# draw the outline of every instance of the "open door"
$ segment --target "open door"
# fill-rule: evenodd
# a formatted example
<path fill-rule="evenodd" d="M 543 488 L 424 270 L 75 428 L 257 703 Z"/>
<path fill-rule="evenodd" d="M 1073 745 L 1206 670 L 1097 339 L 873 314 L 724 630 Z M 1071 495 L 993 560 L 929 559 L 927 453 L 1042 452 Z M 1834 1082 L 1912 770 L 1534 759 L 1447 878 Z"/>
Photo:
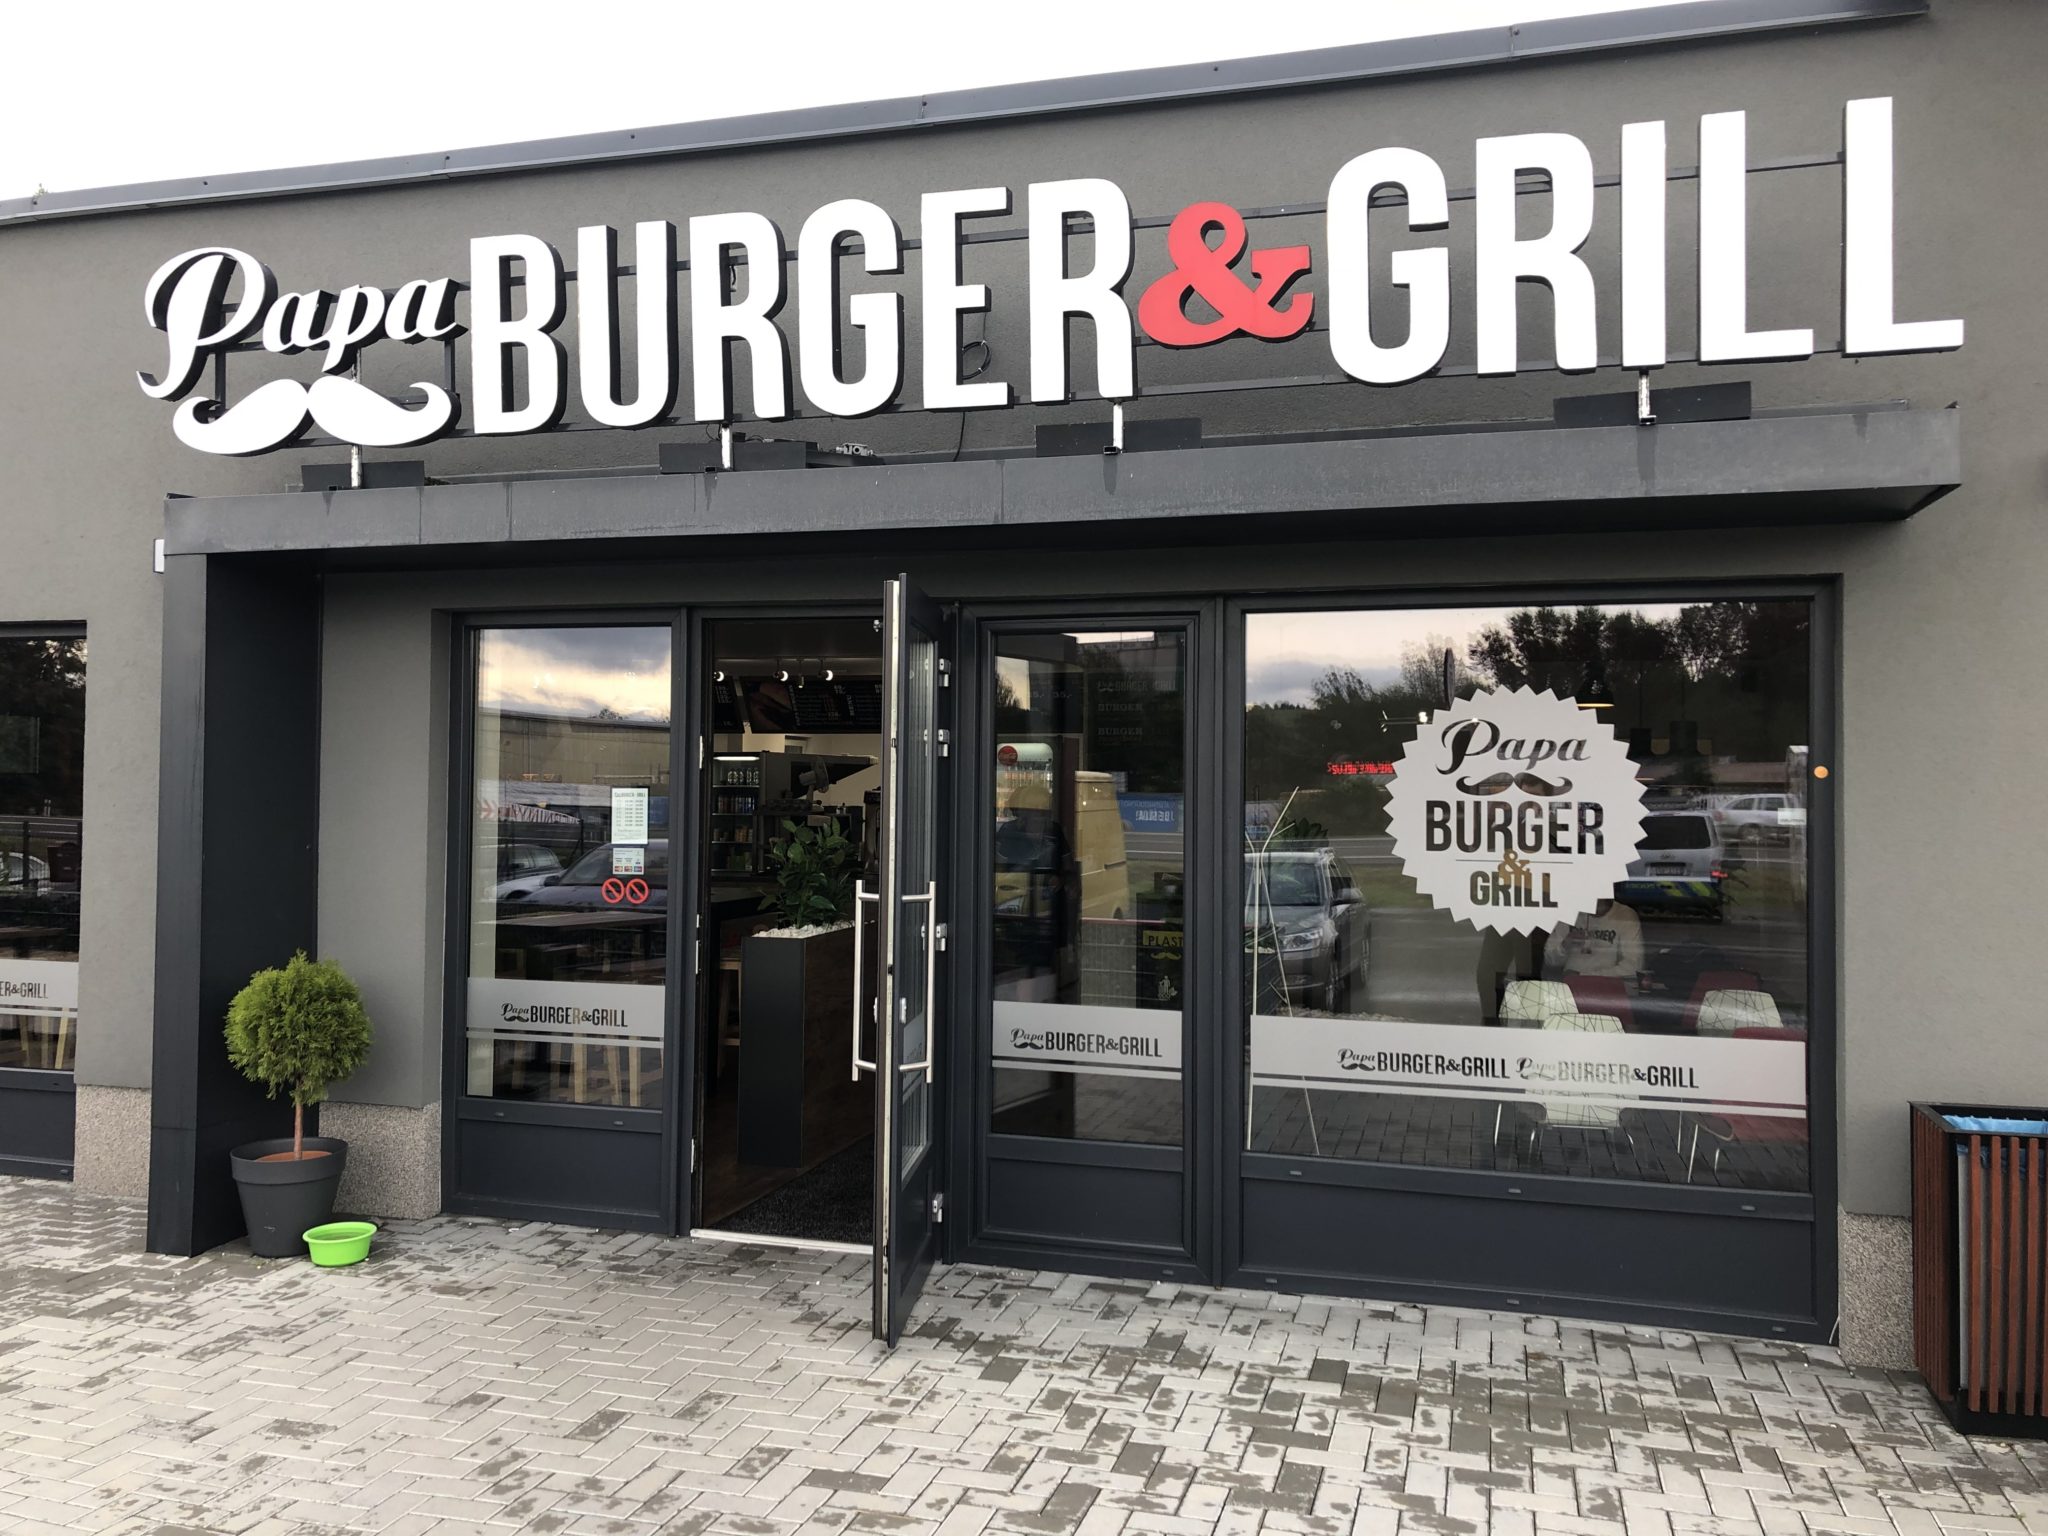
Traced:
<path fill-rule="evenodd" d="M 877 890 L 859 889 L 857 953 L 866 948 L 866 915 L 875 910 L 875 980 L 871 998 L 856 982 L 855 1005 L 873 1024 L 874 1060 L 860 1061 L 857 1017 L 855 1070 L 875 1073 L 874 1334 L 893 1347 L 936 1252 L 939 1194 L 934 1073 L 941 946 L 938 837 L 941 760 L 946 750 L 940 691 L 948 680 L 948 663 L 941 653 L 943 622 L 937 607 L 902 576 L 884 582 L 881 794 Z"/>

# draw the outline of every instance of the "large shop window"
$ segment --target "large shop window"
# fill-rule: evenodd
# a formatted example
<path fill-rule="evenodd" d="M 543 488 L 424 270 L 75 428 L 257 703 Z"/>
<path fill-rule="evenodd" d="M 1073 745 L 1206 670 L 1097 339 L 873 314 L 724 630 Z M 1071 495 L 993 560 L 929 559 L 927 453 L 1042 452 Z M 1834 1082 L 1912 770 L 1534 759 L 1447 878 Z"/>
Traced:
<path fill-rule="evenodd" d="M 476 633 L 467 1013 L 467 1092 L 477 1096 L 615 1107 L 661 1107 L 670 858 L 671 630 L 666 626 L 484 629 Z"/>
<path fill-rule="evenodd" d="M 1266 613 L 1248 616 L 1244 834 L 1249 1151 L 1300 1157 L 1783 1191 L 1807 1190 L 1809 608 L 1804 599 L 1639 605 Z"/>
<path fill-rule="evenodd" d="M 1186 786 L 1184 633 L 1160 632 L 1004 634 L 995 641 L 993 860 L 993 1121 L 997 1133 L 1176 1146 L 1182 1141 L 1184 795 Z"/>
<path fill-rule="evenodd" d="M 86 666 L 86 642 L 82 635 L 0 635 L 0 1067 L 69 1072 L 74 1066 L 77 1032 Z"/>

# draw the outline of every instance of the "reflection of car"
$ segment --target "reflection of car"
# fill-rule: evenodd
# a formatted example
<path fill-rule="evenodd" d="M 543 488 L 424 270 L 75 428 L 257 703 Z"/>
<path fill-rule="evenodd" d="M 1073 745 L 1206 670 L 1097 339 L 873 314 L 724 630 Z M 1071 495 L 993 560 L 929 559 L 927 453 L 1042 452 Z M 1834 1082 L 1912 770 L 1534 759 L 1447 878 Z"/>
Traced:
<path fill-rule="evenodd" d="M 1369 911 L 1348 868 L 1330 848 L 1258 852 L 1246 856 L 1246 930 L 1248 947 L 1256 957 L 1277 952 L 1280 963 L 1277 983 L 1288 1006 L 1347 1012 L 1359 1005 L 1367 966 Z"/>
<path fill-rule="evenodd" d="M 554 850 L 542 844 L 512 842 L 501 844 L 498 849 L 496 880 L 492 890 L 492 899 L 505 900 L 527 894 L 541 885 L 547 876 L 560 874 L 562 867 L 560 858 Z"/>
<path fill-rule="evenodd" d="M 1741 796 L 1726 802 L 1714 814 L 1722 839 L 1738 845 L 1751 845 L 1789 840 L 1794 819 L 1792 798 L 1780 793 Z"/>
<path fill-rule="evenodd" d="M 564 873 L 543 876 L 529 889 L 515 889 L 500 898 L 502 906 L 542 909 L 615 909 L 624 914 L 665 911 L 670 863 L 666 838 L 641 845 L 605 844 L 585 856 Z M 633 852 L 640 850 L 642 869 L 637 873 L 621 872 L 620 865 L 631 866 Z M 644 884 L 647 893 L 639 902 L 632 899 L 638 884 Z"/>
<path fill-rule="evenodd" d="M 1713 814 L 1702 811 L 1674 811 L 1645 815 L 1636 858 L 1628 866 L 1628 879 L 1617 889 L 1616 896 L 1639 912 L 1650 909 L 1696 913 L 1717 918 L 1721 916 L 1726 857 Z"/>
<path fill-rule="evenodd" d="M 12 885 L 39 885 L 50 881 L 49 865 L 41 858 L 31 855 L 25 856 L 19 852 L 6 852 L 0 859 L 0 880 Z"/>
<path fill-rule="evenodd" d="M 1049 915 L 1052 892 L 1067 874 L 1068 840 L 1054 813 L 1051 789 L 1042 778 L 1028 778 L 1012 787 L 993 839 L 996 910 L 1004 916 Z M 1078 866 L 1081 898 L 1079 918 L 1122 920 L 1130 914 L 1133 905 L 1123 822 L 1112 777 L 1106 773 L 1082 771 L 1073 774 L 1075 835 L 1070 853 Z"/>

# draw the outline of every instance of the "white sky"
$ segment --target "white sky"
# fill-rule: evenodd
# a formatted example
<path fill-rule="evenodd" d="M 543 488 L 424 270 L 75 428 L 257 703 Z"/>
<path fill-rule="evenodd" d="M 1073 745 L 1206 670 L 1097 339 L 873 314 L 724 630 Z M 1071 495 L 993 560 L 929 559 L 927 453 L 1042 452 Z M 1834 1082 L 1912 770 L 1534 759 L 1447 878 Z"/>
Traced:
<path fill-rule="evenodd" d="M 1546 17 L 1637 9 L 1643 0 L 1303 0 L 1268 8 L 1205 0 L 1029 0 L 1021 6 L 953 0 L 615 0 L 564 6 L 557 0 L 353 0 L 345 5 L 294 0 L 215 0 L 197 7 L 138 0 L 4 7 L 7 81 L 0 93 L 0 198 L 125 183 L 421 152 L 789 108 L 1495 26 Z"/>

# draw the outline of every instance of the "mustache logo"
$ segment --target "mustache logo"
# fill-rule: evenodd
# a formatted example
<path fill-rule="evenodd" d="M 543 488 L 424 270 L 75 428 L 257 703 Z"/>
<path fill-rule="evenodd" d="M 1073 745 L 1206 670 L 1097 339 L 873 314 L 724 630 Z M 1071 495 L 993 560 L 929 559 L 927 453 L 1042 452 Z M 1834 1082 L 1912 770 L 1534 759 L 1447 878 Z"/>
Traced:
<path fill-rule="evenodd" d="M 174 415 L 174 432 L 189 447 L 220 455 L 245 456 L 266 452 L 294 441 L 316 422 L 326 434 L 367 447 L 410 446 L 435 438 L 451 427 L 460 410 L 449 392 L 432 383 L 417 382 L 411 387 L 426 396 L 426 404 L 415 409 L 399 405 L 352 379 L 324 374 L 309 386 L 286 378 L 265 383 L 229 407 L 202 396 L 184 401 Z"/>
<path fill-rule="evenodd" d="M 1456 783 L 1460 791 L 1473 796 L 1494 796 L 1515 788 L 1536 797 L 1555 797 L 1570 794 L 1573 787 L 1571 779 L 1562 779 L 1552 782 L 1528 770 L 1512 774 L 1499 772 L 1480 780 L 1460 779 Z"/>

